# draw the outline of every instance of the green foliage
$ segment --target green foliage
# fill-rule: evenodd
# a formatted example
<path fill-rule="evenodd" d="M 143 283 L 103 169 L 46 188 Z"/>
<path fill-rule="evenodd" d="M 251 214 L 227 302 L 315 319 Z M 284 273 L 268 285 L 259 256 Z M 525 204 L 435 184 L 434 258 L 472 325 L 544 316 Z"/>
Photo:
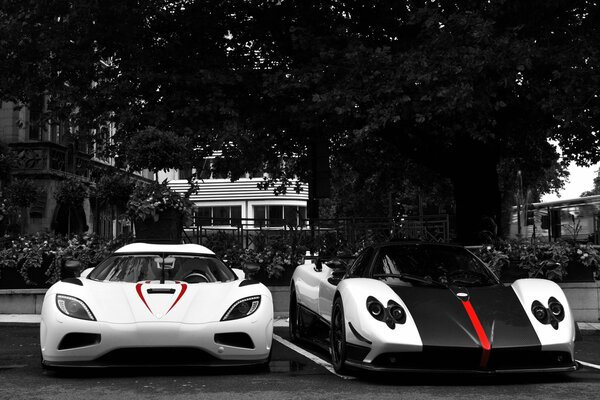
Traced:
<path fill-rule="evenodd" d="M 43 194 L 43 190 L 33 181 L 29 179 L 14 179 L 6 188 L 4 194 L 10 204 L 14 207 L 29 207 L 34 203 L 37 198 Z"/>
<path fill-rule="evenodd" d="M 528 171 L 526 187 L 539 192 L 549 189 L 544 180 L 560 185 L 563 167 L 551 139 L 560 145 L 564 159 L 584 164 L 600 160 L 597 130 L 600 106 L 596 90 L 600 82 L 598 40 L 600 5 L 590 1 L 557 2 L 537 0 L 466 2 L 443 0 L 434 2 L 380 1 L 365 7 L 364 3 L 296 0 L 244 2 L 213 0 L 181 3 L 150 0 L 142 5 L 136 2 L 82 0 L 78 2 L 21 0 L 4 2 L 0 15 L 0 97 L 28 102 L 41 94 L 50 93 L 49 115 L 70 120 L 83 132 L 109 120 L 119 127 L 112 150 L 135 149 L 129 139 L 148 126 L 186 138 L 200 154 L 223 149 L 222 164 L 234 179 L 242 172 L 266 169 L 275 178 L 295 176 L 306 179 L 311 172 L 310 149 L 316 138 L 328 144 L 332 154 L 342 154 L 358 143 L 393 149 L 386 153 L 388 166 L 407 158 L 452 181 L 461 238 L 469 237 L 482 216 L 500 212 L 498 186 L 512 184 L 511 174 L 498 181 L 498 171 Z M 133 167 L 175 168 L 171 162 L 140 160 L 130 151 Z M 474 194 L 472 182 L 479 182 Z"/>
<path fill-rule="evenodd" d="M 596 171 L 596 175 L 593 180 L 593 189 L 581 193 L 581 197 L 597 195 L 600 195 L 600 169 Z"/>
<path fill-rule="evenodd" d="M 11 206 L 7 199 L 3 198 L 4 199 L 0 199 L 0 222 L 5 222 L 6 219 L 12 210 L 11 211 Z"/>
<path fill-rule="evenodd" d="M 474 252 L 478 257 L 487 264 L 490 269 L 499 277 L 501 276 L 502 270 L 508 266 L 510 262 L 509 256 L 503 252 L 489 245 L 485 245 Z"/>
<path fill-rule="evenodd" d="M 559 282 L 563 280 L 568 273 L 570 267 L 580 264 L 590 269 L 596 279 L 600 279 L 600 252 L 597 246 L 590 244 L 581 244 L 569 241 L 534 243 L 515 241 L 502 241 L 492 246 L 483 246 L 473 252 L 491 267 L 498 276 L 506 269 L 511 266 L 523 271 L 531 278 L 544 278 Z"/>
<path fill-rule="evenodd" d="M 240 244 L 239 239 L 236 235 L 223 232 L 217 232 L 217 233 L 209 235 L 203 245 L 214 251 L 216 255 L 232 268 L 242 268 L 244 263 L 251 263 L 259 265 L 260 269 L 257 274 L 262 276 L 267 279 L 281 278 L 286 270 L 291 271 L 299 264 L 306 251 L 306 247 L 296 245 L 286 236 L 280 236 L 268 238 L 264 235 L 260 233 L 252 237 L 253 243 L 253 247 L 244 249 Z"/>
<path fill-rule="evenodd" d="M 69 178 L 59 182 L 54 193 L 54 197 L 58 204 L 73 207 L 80 206 L 88 195 L 88 189 L 87 185 L 77 178 Z"/>
<path fill-rule="evenodd" d="M 50 286 L 62 278 L 64 261 L 76 259 L 80 261 L 82 270 L 96 265 L 113 251 L 124 244 L 123 238 L 107 241 L 95 236 L 83 236 L 73 235 L 68 237 L 57 235 L 39 233 L 34 235 L 24 235 L 6 242 L 4 248 L 0 250 L 0 276 L 5 269 L 16 269 L 27 285 L 44 286 Z M 45 278 L 37 281 L 31 280 L 35 270 L 42 271 Z"/>
<path fill-rule="evenodd" d="M 125 162 L 127 167 L 133 171 L 140 171 L 144 169 L 148 169 L 157 172 L 161 170 L 176 169 L 182 169 L 186 164 L 190 162 L 192 156 L 191 143 L 187 138 L 177 135 L 171 131 L 162 131 L 153 127 L 149 127 L 135 133 L 124 141 L 119 148 L 119 153 L 124 159 L 119 161 Z"/>
<path fill-rule="evenodd" d="M 43 190 L 35 183 L 29 179 L 13 179 L 4 189 L 3 195 L 0 199 L 0 226 L 2 226 L 2 234 L 4 234 L 4 224 L 11 226 L 19 226 L 21 222 L 21 214 L 22 208 L 30 207 L 35 201 L 39 197 L 43 195 Z M 10 218 L 11 224 L 7 224 Z"/>
<path fill-rule="evenodd" d="M 10 150 L 9 148 L 4 142 L 0 141 L 0 182 L 7 182 L 10 178 L 10 174 L 15 162 L 14 154 Z M 1 90 L 0 93 L 1 96 Z"/>
<path fill-rule="evenodd" d="M 124 209 L 126 206 L 129 199 L 133 192 L 134 184 L 127 175 L 114 172 L 116 173 L 106 174 L 100 177 L 96 184 L 95 192 L 94 193 L 100 202 L 118 207 L 120 209 Z"/>
<path fill-rule="evenodd" d="M 184 224 L 188 224 L 191 220 L 194 204 L 189 200 L 188 196 L 184 196 L 170 189 L 165 181 L 161 183 L 154 182 L 152 183 L 138 183 L 133 190 L 133 192 L 127 204 L 127 211 L 129 215 L 133 220 L 144 221 L 148 219 L 152 219 L 157 222 L 160 217 L 160 213 L 167 210 L 174 210 L 181 214 L 184 219 Z"/>

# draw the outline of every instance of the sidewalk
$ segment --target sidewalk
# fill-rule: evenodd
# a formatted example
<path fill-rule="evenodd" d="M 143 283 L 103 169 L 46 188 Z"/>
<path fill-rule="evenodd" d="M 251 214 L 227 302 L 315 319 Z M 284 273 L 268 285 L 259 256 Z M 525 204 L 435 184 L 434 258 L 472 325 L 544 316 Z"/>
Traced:
<path fill-rule="evenodd" d="M 41 316 L 38 314 L 0 314 L 0 325 L 15 325 L 36 324 L 40 323 Z M 583 336 L 584 335 L 600 335 L 600 323 L 578 322 L 578 326 Z M 287 316 L 280 313 L 276 313 L 274 323 L 274 327 L 288 327 L 288 320 Z"/>

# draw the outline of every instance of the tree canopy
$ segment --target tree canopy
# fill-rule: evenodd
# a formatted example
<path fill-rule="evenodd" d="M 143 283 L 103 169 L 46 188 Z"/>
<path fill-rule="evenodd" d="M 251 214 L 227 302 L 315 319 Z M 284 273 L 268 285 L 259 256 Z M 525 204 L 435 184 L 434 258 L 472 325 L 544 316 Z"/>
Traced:
<path fill-rule="evenodd" d="M 72 119 L 82 132 L 111 120 L 117 124 L 114 152 L 133 135 L 149 126 L 187 137 L 201 155 L 218 148 L 223 151 L 222 165 L 236 172 L 266 168 L 277 176 L 293 173 L 307 179 L 313 169 L 311 143 L 328 143 L 333 160 L 366 147 L 390 161 L 381 166 L 392 170 L 407 159 L 451 180 L 454 192 L 460 241 L 474 241 L 481 216 L 501 217 L 502 196 L 511 197 L 515 172 L 521 170 L 525 187 L 542 192 L 550 189 L 547 182 L 559 183 L 563 168 L 553 141 L 560 146 L 564 160 L 584 164 L 600 161 L 598 84 L 600 5 L 586 1 L 499 0 L 373 1 L 344 0 L 180 1 L 3 0 L 0 10 L 0 97 L 27 102 L 44 93 L 51 94 L 50 116 Z"/>

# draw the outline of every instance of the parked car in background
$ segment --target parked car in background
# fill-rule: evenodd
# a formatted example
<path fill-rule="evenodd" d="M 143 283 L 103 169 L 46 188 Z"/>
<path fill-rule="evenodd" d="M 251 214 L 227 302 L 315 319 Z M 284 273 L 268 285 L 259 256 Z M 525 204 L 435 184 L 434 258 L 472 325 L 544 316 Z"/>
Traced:
<path fill-rule="evenodd" d="M 294 341 L 309 340 L 330 349 L 334 369 L 343 374 L 354 368 L 376 371 L 455 371 L 488 373 L 507 372 L 573 371 L 578 367 L 574 358 L 575 323 L 565 295 L 556 283 L 541 279 L 519 279 L 509 286 L 503 285 L 484 263 L 463 247 L 419 242 L 389 242 L 369 247 L 363 250 L 348 268 L 338 261 L 317 260 L 297 267 L 292 278 L 290 293 L 290 336 Z"/>
<path fill-rule="evenodd" d="M 268 364 L 271 352 L 273 325 L 273 305 L 270 291 L 259 282 L 244 279 L 244 271 L 226 267 L 207 247 L 191 244 L 158 244 L 134 243 L 121 248 L 96 267 L 83 271 L 78 278 L 68 278 L 54 284 L 46 293 L 42 309 L 40 332 L 42 363 L 46 367 L 167 365 L 232 366 L 252 364 Z"/>

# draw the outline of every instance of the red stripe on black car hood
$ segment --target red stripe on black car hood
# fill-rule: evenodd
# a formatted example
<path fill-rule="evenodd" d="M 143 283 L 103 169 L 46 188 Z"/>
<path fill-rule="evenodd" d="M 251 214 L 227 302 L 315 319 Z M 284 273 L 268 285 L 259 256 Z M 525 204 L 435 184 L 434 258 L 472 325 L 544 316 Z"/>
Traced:
<path fill-rule="evenodd" d="M 473 308 L 471 315 L 461 300 L 450 289 L 434 287 L 420 287 L 390 286 L 405 303 L 416 324 L 424 347 L 436 347 L 484 349 L 483 336 L 488 340 L 491 349 L 518 348 L 541 348 L 541 344 L 519 300 L 511 287 L 497 285 L 484 287 L 470 287 L 464 290 L 469 294 L 469 307 Z M 477 323 L 481 328 L 479 334 L 476 328 Z M 473 321 L 475 315 L 477 322 Z"/>

